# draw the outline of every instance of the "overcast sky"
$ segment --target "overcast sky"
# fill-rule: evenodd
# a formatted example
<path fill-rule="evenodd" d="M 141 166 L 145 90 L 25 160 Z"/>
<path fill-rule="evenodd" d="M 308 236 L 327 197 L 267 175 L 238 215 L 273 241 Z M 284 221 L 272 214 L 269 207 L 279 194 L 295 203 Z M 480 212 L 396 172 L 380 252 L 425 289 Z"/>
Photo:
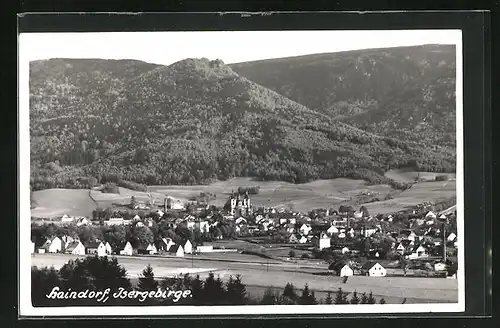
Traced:
<path fill-rule="evenodd" d="M 199 58 L 220 59 L 227 63 L 232 63 L 255 60 L 360 49 L 431 44 L 456 44 L 461 42 L 461 32 L 457 30 L 353 31 L 340 31 L 233 31 L 203 32 L 124 32 L 102 33 L 27 33 L 21 34 L 19 41 L 20 52 L 23 58 L 30 60 L 57 58 L 92 58 L 115 59 L 135 59 L 151 63 L 167 65 L 186 58 Z"/>

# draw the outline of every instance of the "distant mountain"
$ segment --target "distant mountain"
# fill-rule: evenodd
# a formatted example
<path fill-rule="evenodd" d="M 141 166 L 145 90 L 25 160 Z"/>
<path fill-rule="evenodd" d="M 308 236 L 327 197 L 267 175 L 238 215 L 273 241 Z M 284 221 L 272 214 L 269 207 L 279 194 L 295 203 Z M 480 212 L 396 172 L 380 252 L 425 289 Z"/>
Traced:
<path fill-rule="evenodd" d="M 424 45 L 419 46 L 378 49 L 370 49 L 264 60 L 229 65 L 236 72 L 259 84 L 277 92 L 314 110 L 331 116 L 368 131 L 405 140 L 422 140 L 431 143 L 454 147 L 455 137 L 455 86 L 456 50 L 454 45 Z"/>
<path fill-rule="evenodd" d="M 80 185 L 79 177 L 94 177 L 100 180 L 122 179 L 149 184 L 186 184 L 203 183 L 235 176 L 251 176 L 259 179 L 301 182 L 319 178 L 350 177 L 364 178 L 373 182 L 391 182 L 382 176 L 385 170 L 415 163 L 428 170 L 453 171 L 455 163 L 453 152 L 446 148 L 435 147 L 430 149 L 423 143 L 402 141 L 369 133 L 333 119 L 330 115 L 306 107 L 241 76 L 219 60 L 197 59 L 186 59 L 168 66 L 160 66 L 131 61 L 90 61 L 66 60 L 39 62 L 32 65 L 30 88 L 32 97 L 31 111 L 38 114 L 32 116 L 32 182 L 35 190 L 48 187 Z"/>

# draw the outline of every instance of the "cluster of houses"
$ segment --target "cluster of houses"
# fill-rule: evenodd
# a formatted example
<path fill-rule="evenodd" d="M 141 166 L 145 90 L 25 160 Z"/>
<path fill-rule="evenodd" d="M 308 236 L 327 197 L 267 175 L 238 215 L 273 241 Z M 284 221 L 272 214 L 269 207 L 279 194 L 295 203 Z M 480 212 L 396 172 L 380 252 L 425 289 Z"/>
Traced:
<path fill-rule="evenodd" d="M 397 228 L 393 223 L 394 218 L 391 214 L 374 217 L 362 209 L 350 213 L 331 210 L 318 211 L 313 215 L 273 208 L 253 208 L 248 193 L 243 196 L 232 193 L 223 209 L 223 219 L 231 222 L 238 236 L 259 234 L 272 235 L 276 232 L 287 232 L 288 243 L 314 247 L 320 250 L 333 249 L 344 254 L 358 252 L 351 246 L 353 238 L 386 238 L 392 241 L 391 251 L 412 260 L 436 256 L 435 251 L 438 247 L 449 245 L 457 246 L 457 237 L 455 233 L 442 230 L 441 222 L 447 220 L 450 215 L 456 214 L 456 206 L 439 213 L 429 211 L 413 210 L 414 218 L 406 229 Z M 52 237 L 37 251 L 53 253 L 61 252 L 81 255 L 88 254 L 119 254 L 123 255 L 168 253 L 179 257 L 195 252 L 209 252 L 216 251 L 210 245 L 199 246 L 194 250 L 190 240 L 183 245 L 176 245 L 170 238 L 164 238 L 160 241 L 149 245 L 140 245 L 135 248 L 127 241 L 117 249 L 112 249 L 108 242 L 98 241 L 84 246 L 79 240 L 62 240 L 57 237 Z M 198 229 L 202 233 L 211 231 L 212 227 L 217 227 L 220 222 L 213 219 L 210 213 L 202 218 L 193 213 L 187 212 L 170 222 L 173 228 L 182 223 L 190 230 Z M 127 220 L 118 216 L 104 221 L 105 226 L 122 225 L 130 225 L 138 227 L 152 227 L 156 221 L 149 217 L 142 218 L 137 214 L 133 219 Z M 162 218 L 167 211 L 185 211 L 183 202 L 167 197 L 164 202 L 164 208 L 156 210 L 157 217 Z M 60 221 L 64 223 L 82 225 L 94 224 L 86 218 L 64 215 Z M 377 261 L 369 268 L 360 270 L 372 276 L 385 276 L 384 270 Z M 348 266 L 345 262 L 340 269 L 336 267 L 335 271 L 350 273 Z M 372 249 L 373 257 L 377 259 L 380 255 L 378 249 Z M 215 239 L 223 239 L 220 234 Z"/>
<path fill-rule="evenodd" d="M 39 248 L 35 250 L 35 243 L 31 241 L 32 249 L 31 253 L 61 253 L 77 255 L 96 255 L 100 256 L 115 255 L 123 255 L 127 256 L 138 255 L 147 255 L 166 254 L 178 257 L 183 257 L 187 254 L 200 253 L 229 252 L 236 252 L 236 249 L 218 249 L 210 244 L 200 245 L 194 248 L 192 244 L 188 239 L 184 244 L 177 244 L 170 238 L 163 238 L 155 243 L 145 244 L 141 244 L 135 247 L 128 241 L 114 248 L 108 242 L 97 240 L 93 242 L 83 243 L 77 238 L 73 238 L 69 236 L 64 236 L 61 238 L 54 236 L 47 239 L 45 243 Z"/>

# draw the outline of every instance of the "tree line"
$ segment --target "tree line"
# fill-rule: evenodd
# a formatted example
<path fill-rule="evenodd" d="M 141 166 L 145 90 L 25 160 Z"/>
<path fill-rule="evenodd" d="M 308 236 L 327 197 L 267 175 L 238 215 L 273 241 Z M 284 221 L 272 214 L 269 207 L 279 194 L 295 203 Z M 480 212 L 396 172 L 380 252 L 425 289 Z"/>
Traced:
<path fill-rule="evenodd" d="M 201 279 L 199 275 L 193 277 L 188 274 L 176 277 L 157 279 L 151 266 L 147 265 L 135 281 L 131 280 L 126 271 L 118 262 L 116 258 L 94 256 L 83 259 L 70 260 L 59 269 L 33 266 L 31 270 L 32 300 L 34 306 L 90 306 L 99 304 L 96 298 L 56 300 L 47 297 L 56 285 L 62 291 L 73 291 L 77 292 L 87 290 L 100 291 L 109 288 L 112 294 L 121 290 L 130 291 L 134 290 L 147 292 L 161 290 L 190 291 L 188 297 L 175 300 L 171 298 L 149 298 L 142 302 L 137 299 L 123 299 L 110 297 L 103 305 L 195 305 L 304 305 L 327 304 L 375 304 L 377 301 L 371 292 L 359 294 L 355 291 L 349 295 L 340 288 L 335 292 L 329 292 L 324 299 L 317 299 L 314 293 L 306 283 L 299 292 L 292 283 L 287 283 L 281 293 L 268 287 L 261 298 L 249 295 L 241 275 L 231 276 L 225 282 L 211 271 L 205 279 Z M 383 305 L 386 301 L 382 298 L 377 302 Z"/>

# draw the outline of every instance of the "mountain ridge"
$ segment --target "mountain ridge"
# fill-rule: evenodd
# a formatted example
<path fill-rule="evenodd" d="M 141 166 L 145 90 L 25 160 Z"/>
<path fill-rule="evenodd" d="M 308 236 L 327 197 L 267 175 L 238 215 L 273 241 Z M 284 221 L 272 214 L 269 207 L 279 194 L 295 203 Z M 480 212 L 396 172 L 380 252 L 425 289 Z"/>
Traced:
<path fill-rule="evenodd" d="M 185 59 L 168 66 L 161 66 L 125 61 L 127 73 L 120 78 L 103 68 L 107 62 L 94 63 L 93 67 L 61 73 L 65 68 L 48 66 L 46 72 L 31 71 L 30 86 L 32 101 L 30 110 L 36 112 L 31 123 L 32 137 L 32 182 L 35 190 L 46 187 L 79 185 L 82 177 L 91 177 L 101 181 L 122 179 L 149 184 L 189 184 L 202 183 L 239 176 L 252 176 L 260 179 L 302 182 L 319 178 L 348 177 L 365 178 L 373 183 L 389 181 L 383 177 L 384 170 L 415 162 L 428 169 L 440 171 L 453 171 L 455 166 L 451 151 L 413 142 L 407 142 L 367 132 L 339 121 L 328 115 L 311 109 L 240 75 L 220 60 L 198 59 Z"/>

